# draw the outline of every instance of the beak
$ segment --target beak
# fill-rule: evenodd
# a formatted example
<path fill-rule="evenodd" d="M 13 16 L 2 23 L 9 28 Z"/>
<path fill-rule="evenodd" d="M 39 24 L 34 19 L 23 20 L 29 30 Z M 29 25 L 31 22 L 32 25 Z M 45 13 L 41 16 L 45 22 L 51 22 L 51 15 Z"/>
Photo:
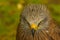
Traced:
<path fill-rule="evenodd" d="M 31 24 L 31 29 L 37 30 L 38 28 L 36 24 Z"/>
<path fill-rule="evenodd" d="M 31 31 L 34 38 L 34 34 L 36 30 L 32 29 Z"/>
<path fill-rule="evenodd" d="M 33 37 L 35 32 L 38 28 L 36 24 L 31 24 L 31 30 Z"/>

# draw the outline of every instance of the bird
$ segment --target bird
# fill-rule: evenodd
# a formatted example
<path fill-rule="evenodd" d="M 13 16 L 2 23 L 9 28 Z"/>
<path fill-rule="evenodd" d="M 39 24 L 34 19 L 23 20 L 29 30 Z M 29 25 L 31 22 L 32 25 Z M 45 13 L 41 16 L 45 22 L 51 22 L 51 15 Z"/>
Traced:
<path fill-rule="evenodd" d="M 16 36 L 16 40 L 60 40 L 60 27 L 56 24 L 51 15 L 51 13 L 48 8 L 45 4 L 29 4 L 25 6 L 20 16 L 19 24 L 18 24 Z"/>

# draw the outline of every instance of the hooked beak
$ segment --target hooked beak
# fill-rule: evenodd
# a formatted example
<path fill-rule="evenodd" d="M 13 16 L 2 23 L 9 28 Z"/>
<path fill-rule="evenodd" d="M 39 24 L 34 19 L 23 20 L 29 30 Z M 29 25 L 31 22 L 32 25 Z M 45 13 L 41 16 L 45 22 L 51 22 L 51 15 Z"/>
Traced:
<path fill-rule="evenodd" d="M 31 24 L 31 30 L 33 37 L 35 32 L 38 28 L 36 24 Z"/>
<path fill-rule="evenodd" d="M 36 30 L 32 29 L 33 30 L 31 30 L 33 37 Z"/>

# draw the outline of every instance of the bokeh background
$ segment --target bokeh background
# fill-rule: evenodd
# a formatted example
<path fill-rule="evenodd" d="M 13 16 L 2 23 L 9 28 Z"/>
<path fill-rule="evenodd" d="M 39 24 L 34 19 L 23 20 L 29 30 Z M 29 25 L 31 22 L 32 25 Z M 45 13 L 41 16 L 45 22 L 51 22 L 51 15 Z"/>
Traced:
<path fill-rule="evenodd" d="M 58 24 L 60 24 L 60 0 L 0 0 L 0 40 L 16 40 L 16 32 L 17 26 L 19 22 L 21 12 L 22 12 L 24 7 L 28 4 L 34 3 L 35 4 L 46 4 L 48 7 L 51 13 L 52 17 L 56 22 Z"/>

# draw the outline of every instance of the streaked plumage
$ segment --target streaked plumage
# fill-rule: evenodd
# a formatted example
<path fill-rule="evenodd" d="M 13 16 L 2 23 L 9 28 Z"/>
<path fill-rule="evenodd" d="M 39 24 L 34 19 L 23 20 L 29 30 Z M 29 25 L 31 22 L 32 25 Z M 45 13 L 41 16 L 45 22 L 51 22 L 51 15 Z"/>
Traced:
<path fill-rule="evenodd" d="M 50 13 L 46 6 L 42 4 L 30 4 L 26 6 L 23 11 L 21 15 L 20 14 L 21 19 L 20 17 L 20 22 L 17 29 L 17 33 L 16 40 L 60 40 L 60 30 L 57 26 L 52 19 L 50 15 Z"/>

